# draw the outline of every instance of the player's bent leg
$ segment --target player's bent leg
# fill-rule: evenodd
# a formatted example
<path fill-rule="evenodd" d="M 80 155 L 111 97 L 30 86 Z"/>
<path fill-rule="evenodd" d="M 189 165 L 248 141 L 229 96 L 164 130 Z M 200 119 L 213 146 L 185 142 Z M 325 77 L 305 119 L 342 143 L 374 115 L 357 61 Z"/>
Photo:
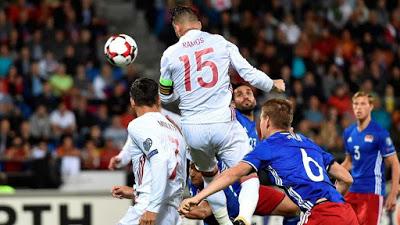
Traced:
<path fill-rule="evenodd" d="M 259 198 L 256 210 L 255 209 L 255 214 L 261 216 L 270 215 L 293 216 L 297 215 L 300 211 L 297 205 L 292 202 L 285 193 L 281 191 L 269 186 L 261 185 L 259 191 Z"/>
<path fill-rule="evenodd" d="M 258 191 L 254 192 L 253 190 L 255 189 L 259 189 L 260 185 L 260 183 L 258 177 L 256 173 L 253 173 L 249 175 L 244 177 L 240 179 L 241 185 L 241 190 L 238 198 L 239 206 L 239 214 L 236 220 L 240 220 L 239 219 L 243 220 L 243 223 L 250 223 L 251 221 L 252 215 L 253 215 L 257 205 L 253 203 L 258 202 L 259 197 L 259 193 Z"/>
<path fill-rule="evenodd" d="M 230 221 L 226 205 L 226 197 L 223 191 L 221 189 L 221 191 L 214 193 L 214 194 L 207 197 L 207 201 L 209 202 L 215 218 L 218 222 L 221 225 L 232 225 L 232 222 Z M 201 172 L 203 176 L 204 184 L 205 188 L 209 183 L 211 183 L 214 178 L 217 174 L 219 170 L 215 167 L 214 171 L 210 172 Z"/>

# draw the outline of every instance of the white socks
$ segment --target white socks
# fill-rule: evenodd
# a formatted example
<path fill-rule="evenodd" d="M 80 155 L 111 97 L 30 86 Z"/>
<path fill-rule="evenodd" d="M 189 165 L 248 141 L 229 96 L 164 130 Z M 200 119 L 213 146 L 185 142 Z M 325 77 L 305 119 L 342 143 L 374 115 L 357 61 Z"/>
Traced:
<path fill-rule="evenodd" d="M 223 191 L 220 191 L 206 198 L 212 208 L 213 214 L 217 221 L 220 225 L 232 225 L 232 223 L 229 218 L 226 205 L 226 199 L 225 195 Z M 212 181 L 214 177 L 203 177 L 205 188 Z M 258 194 L 258 189 L 257 192 Z"/>
<path fill-rule="evenodd" d="M 257 205 L 259 196 L 259 191 L 260 183 L 258 177 L 254 177 L 247 180 L 242 183 L 241 184 L 241 190 L 238 198 L 240 207 L 239 208 L 239 213 L 238 217 L 241 217 L 245 219 L 247 223 L 251 224 L 251 220 Z"/>

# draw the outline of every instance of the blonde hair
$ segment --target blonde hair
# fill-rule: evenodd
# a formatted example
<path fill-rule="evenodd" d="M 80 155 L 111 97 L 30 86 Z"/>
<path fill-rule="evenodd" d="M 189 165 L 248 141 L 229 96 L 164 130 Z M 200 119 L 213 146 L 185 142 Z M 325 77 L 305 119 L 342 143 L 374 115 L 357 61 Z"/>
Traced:
<path fill-rule="evenodd" d="M 365 91 L 360 91 L 356 92 L 353 96 L 352 99 L 353 103 L 356 99 L 356 98 L 363 97 L 367 97 L 369 102 L 369 104 L 373 104 L 374 100 L 374 96 L 373 98 L 372 94 L 364 92 Z"/>

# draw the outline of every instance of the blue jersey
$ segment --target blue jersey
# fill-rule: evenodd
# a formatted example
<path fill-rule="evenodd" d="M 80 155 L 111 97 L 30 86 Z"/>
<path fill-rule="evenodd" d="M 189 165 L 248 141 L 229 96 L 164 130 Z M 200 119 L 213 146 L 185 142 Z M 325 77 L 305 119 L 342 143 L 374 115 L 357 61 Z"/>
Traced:
<path fill-rule="evenodd" d="M 382 128 L 375 122 L 371 121 L 363 131 L 359 132 L 356 124 L 353 124 L 344 131 L 343 137 L 346 153 L 350 155 L 352 159 L 352 168 L 351 172 L 354 180 L 353 184 L 350 188 L 350 192 L 361 193 L 373 193 L 379 195 L 385 195 L 385 167 L 383 158 L 389 156 L 394 155 L 396 152 L 388 132 Z"/>
<path fill-rule="evenodd" d="M 301 135 L 295 135 L 285 132 L 278 132 L 263 141 L 251 152 L 244 157 L 243 161 L 251 165 L 256 170 L 266 169 L 271 179 L 274 184 L 283 188 L 291 199 L 304 211 L 310 211 L 318 199 L 325 198 L 332 202 L 344 202 L 342 195 L 338 193 L 329 178 L 327 171 L 334 160 L 333 156 L 323 150 L 309 139 Z"/>
<path fill-rule="evenodd" d="M 240 111 L 236 109 L 236 117 L 238 121 L 246 131 L 247 134 L 250 140 L 250 144 L 253 149 L 255 148 L 255 147 L 259 142 L 260 141 L 258 136 L 256 126 L 256 122 L 249 119 L 241 113 L 240 112 Z"/>

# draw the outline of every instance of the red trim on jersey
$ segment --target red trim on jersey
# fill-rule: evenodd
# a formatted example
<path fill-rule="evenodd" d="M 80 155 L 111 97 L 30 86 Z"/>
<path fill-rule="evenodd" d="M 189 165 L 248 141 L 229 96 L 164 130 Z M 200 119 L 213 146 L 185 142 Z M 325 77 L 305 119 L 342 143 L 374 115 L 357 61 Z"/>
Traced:
<path fill-rule="evenodd" d="M 175 179 L 177 172 L 178 163 L 177 163 L 170 177 L 168 178 L 172 180 Z"/>
<path fill-rule="evenodd" d="M 138 179 L 138 185 L 141 185 L 142 183 L 143 176 L 144 174 L 144 167 L 146 159 L 145 156 L 146 155 L 142 155 L 140 158 L 139 162 L 138 177 L 139 181 Z"/>

